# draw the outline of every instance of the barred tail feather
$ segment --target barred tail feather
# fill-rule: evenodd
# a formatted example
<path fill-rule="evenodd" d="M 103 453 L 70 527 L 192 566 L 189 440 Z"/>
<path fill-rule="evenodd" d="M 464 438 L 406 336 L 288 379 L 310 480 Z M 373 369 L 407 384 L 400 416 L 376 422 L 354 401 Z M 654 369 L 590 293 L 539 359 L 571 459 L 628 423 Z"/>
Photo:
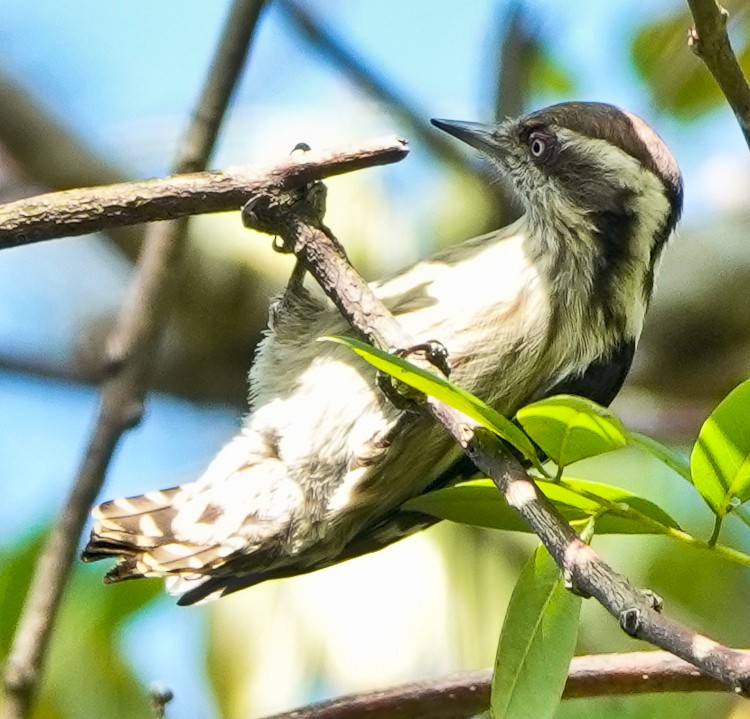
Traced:
<path fill-rule="evenodd" d="M 214 543 L 204 545 L 188 542 L 174 536 L 172 523 L 178 511 L 173 500 L 184 488 L 176 487 L 138 496 L 110 500 L 94 508 L 92 512 L 94 524 L 89 540 L 81 555 L 83 562 L 92 562 L 107 558 L 117 558 L 117 563 L 106 573 L 105 582 L 110 583 L 142 577 L 162 577 L 174 574 L 183 574 L 196 578 L 200 570 L 207 570 L 225 563 L 230 552 Z"/>

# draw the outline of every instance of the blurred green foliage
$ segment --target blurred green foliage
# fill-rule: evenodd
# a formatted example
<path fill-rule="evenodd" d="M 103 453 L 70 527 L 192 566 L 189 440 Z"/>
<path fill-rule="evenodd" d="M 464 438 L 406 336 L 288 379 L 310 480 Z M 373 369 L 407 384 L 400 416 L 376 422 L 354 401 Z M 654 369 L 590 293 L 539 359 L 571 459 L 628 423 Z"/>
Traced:
<path fill-rule="evenodd" d="M 629 526 L 625 531 L 654 531 L 646 528 L 652 523 L 663 533 L 716 554 L 721 548 L 716 542 L 724 515 L 749 499 L 747 466 L 750 459 L 750 379 L 736 387 L 706 419 L 694 448 L 690 462 L 691 480 L 718 519 L 708 545 L 680 530 L 674 520 L 656 504 L 608 484 L 571 480 L 558 471 L 555 483 L 540 479 L 539 487 L 568 521 L 578 520 L 572 509 L 589 517 L 580 534 L 586 541 L 602 531 L 609 514 L 634 515 L 645 527 Z M 565 673 L 574 649 L 575 637 L 565 630 L 571 620 L 576 627 L 579 607 L 573 612 L 561 599 L 562 586 L 556 565 L 541 546 L 518 578 L 501 633 L 492 687 L 492 717 L 552 716 L 562 691 Z M 525 431 L 560 467 L 622 449 L 628 444 L 627 430 L 610 411 L 584 398 L 560 394 L 521 408 L 516 416 Z M 528 531 L 506 502 L 501 500 L 493 481 L 480 479 L 433 491 L 407 501 L 404 508 L 463 523 L 512 531 Z M 356 340 L 335 338 L 372 364 L 409 387 L 426 393 L 471 416 L 480 426 L 498 434 L 518 448 L 522 445 L 503 428 L 509 421 L 502 417 L 503 430 L 493 425 L 493 413 L 478 400 L 451 383 Z M 637 436 L 635 444 L 684 479 L 680 464 L 669 449 Z M 750 555 L 730 549 L 723 553 L 745 564 L 745 583 Z M 719 586 L 719 576 L 698 584 L 701 588 Z M 705 563 L 713 573 L 720 564 L 715 556 Z M 534 570 L 536 560 L 546 560 L 547 572 Z M 681 578 L 683 583 L 696 585 L 692 571 Z M 540 687 L 555 687 L 559 680 L 559 691 L 543 692 Z"/>
<path fill-rule="evenodd" d="M 127 621 L 147 605 L 161 589 L 156 582 L 146 582 L 103 588 L 100 573 L 97 569 L 77 565 L 52 637 L 52 642 L 35 717 L 39 719 L 69 719 L 98 716 L 127 719 L 150 716 L 150 699 L 124 655 L 119 635 Z M 31 576 L 35 561 L 45 535 L 37 531 L 0 552 L 0 656 L 5 659 Z"/>
<path fill-rule="evenodd" d="M 550 48 L 537 41 L 534 45 L 534 50 L 531 56 L 531 62 L 529 70 L 529 85 L 537 93 L 542 92 L 560 96 L 569 96 L 573 94 L 577 85 L 576 79 L 570 70 L 554 56 Z"/>
<path fill-rule="evenodd" d="M 675 12 L 647 22 L 640 27 L 632 40 L 631 57 L 637 71 L 646 84 L 655 106 L 684 120 L 695 120 L 710 111 L 726 106 L 726 102 L 717 84 L 700 59 L 691 52 L 687 42 L 688 29 L 692 27 L 692 19 L 686 7 L 681 6 Z M 750 72 L 750 5 L 747 0 L 733 0 L 722 3 L 729 12 L 728 28 L 735 52 L 745 73 Z"/>

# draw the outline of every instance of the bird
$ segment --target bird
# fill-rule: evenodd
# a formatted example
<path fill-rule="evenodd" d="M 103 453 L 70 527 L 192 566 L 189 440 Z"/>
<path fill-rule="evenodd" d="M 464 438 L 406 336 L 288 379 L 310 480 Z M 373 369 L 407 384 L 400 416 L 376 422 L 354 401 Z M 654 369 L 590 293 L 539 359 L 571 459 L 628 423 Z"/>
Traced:
<path fill-rule="evenodd" d="M 370 283 L 373 290 L 416 342 L 439 340 L 448 353 L 452 381 L 510 417 L 525 404 L 560 393 L 577 394 L 607 406 L 619 391 L 629 370 L 652 295 L 656 268 L 682 213 L 683 184 L 679 166 L 665 143 L 643 119 L 610 104 L 578 101 L 559 103 L 494 125 L 434 119 L 432 124 L 479 151 L 518 197 L 524 213 L 512 224 L 442 251 L 388 278 Z M 239 431 L 193 483 L 104 502 L 92 510 L 94 523 L 82 560 L 117 559 L 105 582 L 160 576 L 182 606 L 205 602 L 270 579 L 309 572 L 380 548 L 437 521 L 400 508 L 407 500 L 435 488 L 446 486 L 477 472 L 459 448 L 430 418 L 395 407 L 379 388 L 374 368 L 343 346 L 315 341 L 321 336 L 352 333 L 336 308 L 312 282 L 295 277 L 270 306 L 268 327 L 249 374 L 250 409 Z"/>

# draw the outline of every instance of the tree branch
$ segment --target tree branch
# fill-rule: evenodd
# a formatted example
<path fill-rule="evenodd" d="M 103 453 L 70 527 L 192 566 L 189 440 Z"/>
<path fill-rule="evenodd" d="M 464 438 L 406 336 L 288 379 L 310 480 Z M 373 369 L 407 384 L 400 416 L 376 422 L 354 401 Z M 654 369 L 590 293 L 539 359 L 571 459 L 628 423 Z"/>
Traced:
<path fill-rule="evenodd" d="M 369 719 L 467 719 L 488 710 L 490 705 L 491 670 L 477 670 L 452 675 L 429 681 L 410 683 L 388 689 L 354 694 L 314 704 L 266 718 L 271 719 L 360 719 L 365 716 Z M 702 674 L 691 665 L 666 652 L 651 651 L 583 656 L 573 658 L 563 698 L 575 698 L 667 692 L 729 691 L 728 687 L 717 680 Z"/>
<path fill-rule="evenodd" d="M 123 172 L 87 147 L 49 111 L 14 80 L 4 74 L 0 67 L 0 104 L 5 110 L 0 116 L 0 140 L 19 164 L 25 177 L 44 188 L 58 190 L 124 182 L 129 179 Z M 133 260 L 142 239 L 143 228 L 137 227 L 115 229 L 111 236 L 121 251 Z"/>
<path fill-rule="evenodd" d="M 99 491 L 114 450 L 124 432 L 139 421 L 150 367 L 163 324 L 170 293 L 170 273 L 179 260 L 186 221 L 149 226 L 128 301 L 123 307 L 112 340 L 112 374 L 103 386 L 99 414 L 92 436 L 70 494 L 39 559 L 4 671 L 4 699 L 0 716 L 4 719 L 22 719 L 28 716 L 40 679 L 42 666 L 79 537 L 90 507 Z M 188 134 L 180 148 L 176 162 L 177 171 L 182 172 L 204 167 L 215 143 L 216 133 L 243 65 L 264 0 L 236 0 L 228 18 Z"/>
<path fill-rule="evenodd" d="M 478 469 L 495 482 L 510 506 L 516 510 L 540 539 L 561 569 L 568 588 L 586 596 L 593 596 L 616 618 L 626 633 L 665 649 L 739 691 L 745 691 L 750 685 L 750 655 L 722 646 L 661 614 L 661 601 L 650 591 L 638 589 L 607 565 L 591 547 L 583 542 L 496 436 L 483 429 L 463 414 L 432 398 L 427 398 L 423 406 L 462 448 Z M 285 249 L 292 252 L 316 280 L 355 330 L 376 346 L 404 349 L 414 346 L 414 342 L 348 261 L 340 245 L 322 222 L 321 204 L 314 195 L 290 205 L 290 199 L 269 194 L 254 199 L 242 213 L 247 226 L 282 237 Z"/>
<path fill-rule="evenodd" d="M 405 142 L 397 138 L 386 138 L 365 144 L 337 150 L 311 151 L 277 164 L 245 168 L 226 172 L 198 172 L 100 187 L 84 188 L 45 194 L 0 206 L 0 249 L 28 244 L 43 240 L 82 234 L 118 226 L 178 218 L 191 215 L 239 209 L 255 193 L 265 188 L 290 189 L 302 186 L 314 180 L 368 167 L 395 162 L 406 156 L 408 149 Z"/>
<path fill-rule="evenodd" d="M 694 53 L 701 58 L 719 85 L 735 115 L 747 143 L 750 148 L 750 88 L 730 44 L 726 28 L 728 17 L 727 11 L 714 0 L 687 0 L 694 20 L 694 25 L 689 34 L 689 44 Z"/>
<path fill-rule="evenodd" d="M 495 189 L 498 185 L 483 166 L 470 161 L 467 155 L 449 140 L 434 131 L 424 119 L 429 115 L 414 108 L 405 97 L 357 56 L 356 52 L 345 44 L 343 40 L 337 37 L 317 18 L 300 3 L 290 0 L 282 0 L 278 4 L 302 36 L 334 66 L 338 68 L 358 88 L 377 101 L 389 107 L 397 118 L 406 125 L 411 133 L 433 153 L 456 169 L 477 177 L 484 186 Z"/>

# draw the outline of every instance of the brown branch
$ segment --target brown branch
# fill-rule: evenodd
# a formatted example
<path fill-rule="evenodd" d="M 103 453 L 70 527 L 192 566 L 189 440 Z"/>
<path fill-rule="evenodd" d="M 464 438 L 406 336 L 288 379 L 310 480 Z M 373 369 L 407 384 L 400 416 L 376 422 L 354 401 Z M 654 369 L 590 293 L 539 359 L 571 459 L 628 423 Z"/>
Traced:
<path fill-rule="evenodd" d="M 430 151 L 458 170 L 474 175 L 482 181 L 482 185 L 494 188 L 498 186 L 483 165 L 470 162 L 466 154 L 457 148 L 455 144 L 435 132 L 424 119 L 430 115 L 415 108 L 405 96 L 393 88 L 393 83 L 387 81 L 363 61 L 341 38 L 337 37 L 311 12 L 294 0 L 282 0 L 278 4 L 302 36 L 334 66 L 340 70 L 354 85 L 379 103 L 388 106 L 399 120 L 408 128 L 410 133 L 426 146 Z"/>
<path fill-rule="evenodd" d="M 431 415 L 463 449 L 479 470 L 493 479 L 509 505 L 515 509 L 539 538 L 560 567 L 569 588 L 585 596 L 593 596 L 616 618 L 626 633 L 666 650 L 739 691 L 750 688 L 750 655 L 718 644 L 663 615 L 658 598 L 649 591 L 638 589 L 605 563 L 593 549 L 582 541 L 553 505 L 538 489 L 519 462 L 511 456 L 496 436 L 478 426 L 463 414 L 432 398 L 427 398 L 425 406 Z M 290 205 L 290 199 L 269 194 L 264 198 L 255 198 L 243 212 L 246 225 L 281 237 L 287 250 L 292 251 L 339 309 L 353 328 L 377 346 L 406 349 L 415 344 L 348 261 L 341 247 L 322 222 L 321 204 L 314 195 Z"/>
<path fill-rule="evenodd" d="M 410 683 L 388 689 L 354 694 L 310 705 L 296 710 L 275 715 L 266 719 L 360 719 L 365 716 L 369 719 L 466 719 L 489 710 L 491 670 L 477 670 L 452 675 L 429 681 Z M 619 653 L 575 657 L 572 662 L 563 698 L 575 698 L 667 692 L 730 691 L 726 685 L 697 671 L 693 666 L 663 651 Z"/>
<path fill-rule="evenodd" d="M 41 103 L 34 99 L 31 94 L 2 72 L 0 67 L 0 106 L 5 109 L 0 115 L 0 141 L 22 168 L 23 175 L 41 187 L 54 190 L 63 190 L 78 187 L 113 184 L 129 180 L 124 172 L 88 148 Z M 139 227 L 114 228 L 109 237 L 133 260 L 142 239 L 143 228 Z"/>
<path fill-rule="evenodd" d="M 39 684 L 43 662 L 79 537 L 91 506 L 100 488 L 114 450 L 124 432 L 139 420 L 151 363 L 163 323 L 170 292 L 170 272 L 180 259 L 185 220 L 149 226 L 128 301 L 122 309 L 112 342 L 112 350 L 117 362 L 112 365 L 112 374 L 103 387 L 98 418 L 89 444 L 67 501 L 40 556 L 4 670 L 4 699 L 0 716 L 4 719 L 22 719 L 28 716 Z M 180 148 L 176 164 L 177 172 L 194 170 L 205 166 L 215 142 L 217 131 L 242 68 L 264 0 L 236 0 L 230 13 L 188 134 Z"/>
<path fill-rule="evenodd" d="M 702 59 L 721 89 L 734 113 L 747 143 L 750 148 L 750 88 L 731 46 L 726 28 L 728 17 L 727 11 L 714 0 L 687 0 L 694 20 L 694 25 L 689 34 L 689 44 L 694 53 Z"/>
<path fill-rule="evenodd" d="M 500 6 L 498 10 L 499 17 L 494 25 L 502 31 L 497 40 L 498 45 L 494 89 L 494 119 L 500 123 L 509 117 L 518 117 L 525 112 L 531 89 L 530 77 L 532 64 L 536 54 L 542 52 L 539 39 L 529 30 L 530 16 L 528 7 L 516 0 L 507 6 Z"/>
<path fill-rule="evenodd" d="M 302 186 L 311 181 L 368 167 L 395 162 L 406 156 L 408 149 L 405 142 L 397 138 L 384 138 L 370 143 L 337 150 L 311 151 L 277 164 L 253 167 L 224 172 L 196 172 L 93 188 L 83 188 L 41 195 L 0 206 L 0 249 L 27 244 L 43 240 L 81 234 L 118 226 L 178 218 L 190 215 L 239 209 L 254 193 L 267 188 L 290 189 Z"/>

